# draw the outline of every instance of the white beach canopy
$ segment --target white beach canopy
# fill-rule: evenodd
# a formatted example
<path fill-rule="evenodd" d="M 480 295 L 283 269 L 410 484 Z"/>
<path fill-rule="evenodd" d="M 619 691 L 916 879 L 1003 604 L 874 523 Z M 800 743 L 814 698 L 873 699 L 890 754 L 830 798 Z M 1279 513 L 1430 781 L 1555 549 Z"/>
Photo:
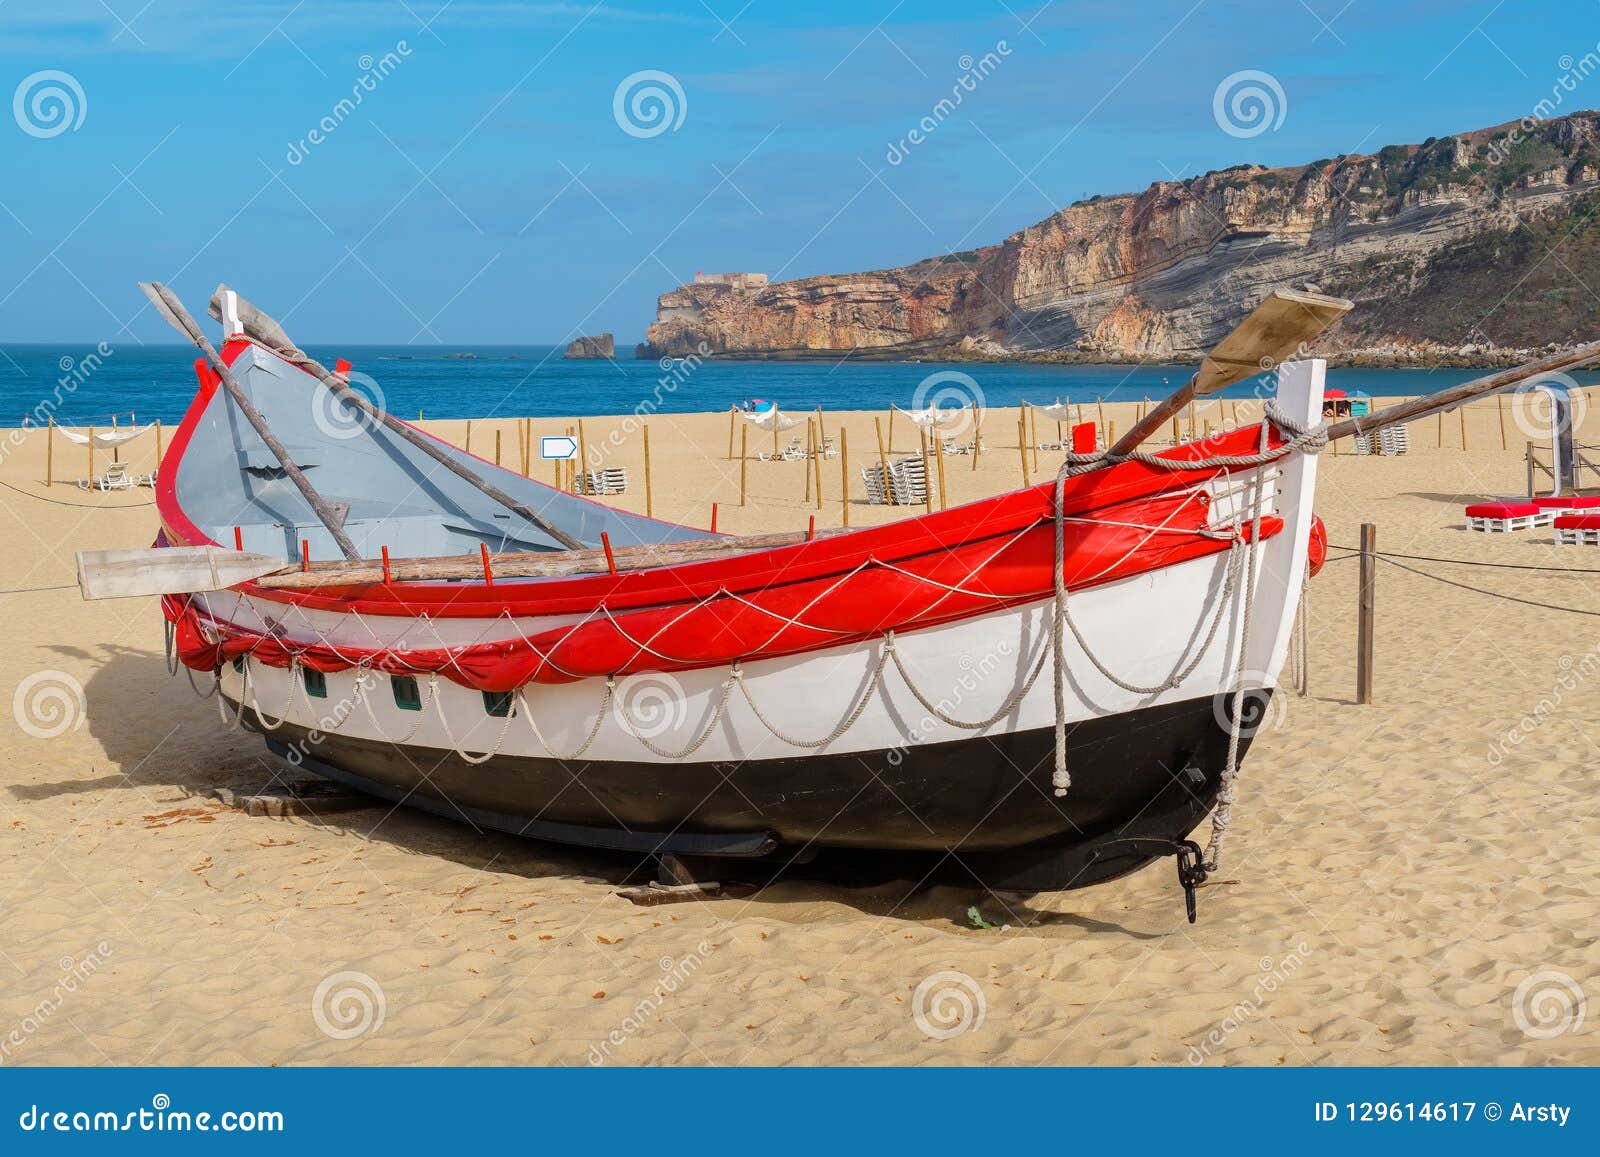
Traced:
<path fill-rule="evenodd" d="M 1041 406 L 1027 403 L 1031 408 L 1044 416 L 1049 420 L 1059 422 L 1069 421 L 1071 417 L 1071 405 L 1058 399 L 1055 403 Z"/>
<path fill-rule="evenodd" d="M 755 412 L 744 412 L 744 417 L 755 426 L 765 431 L 786 430 L 798 425 L 802 419 L 783 414 L 774 406 L 766 410 Z"/>
<path fill-rule="evenodd" d="M 142 435 L 151 429 L 152 425 L 148 424 L 144 426 L 118 430 L 96 431 L 92 435 L 77 432 L 64 427 L 56 427 L 56 431 L 72 443 L 80 445 L 88 445 L 92 442 L 96 447 L 105 448 L 117 447 Z"/>
<path fill-rule="evenodd" d="M 959 423 L 964 417 L 968 408 L 964 406 L 949 408 L 933 406 L 918 410 L 908 410 L 895 404 L 895 409 L 904 414 L 916 425 L 923 428 L 935 427 Z"/>

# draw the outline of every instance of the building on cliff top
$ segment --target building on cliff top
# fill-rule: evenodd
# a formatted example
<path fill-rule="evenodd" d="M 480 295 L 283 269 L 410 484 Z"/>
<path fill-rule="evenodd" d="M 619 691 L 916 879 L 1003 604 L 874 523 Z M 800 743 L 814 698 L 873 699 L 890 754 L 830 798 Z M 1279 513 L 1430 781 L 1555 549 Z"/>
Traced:
<path fill-rule="evenodd" d="M 766 286 L 769 280 L 767 274 L 754 272 L 706 273 L 697 271 L 694 278 L 694 284 L 706 284 L 725 285 L 738 289 L 752 289 Z"/>

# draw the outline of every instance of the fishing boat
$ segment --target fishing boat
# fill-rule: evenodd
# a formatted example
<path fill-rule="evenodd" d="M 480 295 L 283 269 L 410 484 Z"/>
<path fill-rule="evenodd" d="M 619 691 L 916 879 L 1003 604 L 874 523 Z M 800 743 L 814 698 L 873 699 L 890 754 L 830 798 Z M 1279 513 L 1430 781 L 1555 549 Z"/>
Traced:
<path fill-rule="evenodd" d="M 348 388 L 348 364 L 328 370 L 300 352 L 271 319 L 224 287 L 211 302 L 224 334 L 216 350 L 163 286 L 151 298 L 202 350 L 198 389 L 158 473 L 156 549 L 81 556 L 86 595 L 161 593 L 173 666 L 216 701 L 223 724 L 261 733 L 272 752 L 332 780 L 458 821 L 544 840 L 681 858 L 790 860 L 824 847 L 913 853 L 990 887 L 1048 891 L 1092 885 L 1173 855 L 1190 902 L 1225 833 L 1235 779 L 1290 646 L 1302 585 L 1326 548 L 1313 508 L 1324 363 L 1304 358 L 1278 364 L 1268 420 L 1155 452 L 1137 445 L 1196 394 L 1259 371 L 1261 351 L 1283 357 L 1349 306 L 1334 299 L 1275 294 L 1204 362 L 1196 377 L 1105 454 L 1073 462 L 1056 481 L 872 528 L 737 538 L 628 513 L 498 467 L 391 417 Z M 1189 836 L 1215 807 L 1213 846 L 1207 857 Z"/>

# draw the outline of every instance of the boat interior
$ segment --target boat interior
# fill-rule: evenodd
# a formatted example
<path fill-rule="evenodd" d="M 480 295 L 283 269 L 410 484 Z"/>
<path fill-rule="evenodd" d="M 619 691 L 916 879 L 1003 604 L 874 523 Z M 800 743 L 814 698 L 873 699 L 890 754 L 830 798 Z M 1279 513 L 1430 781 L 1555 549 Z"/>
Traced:
<path fill-rule="evenodd" d="M 317 379 L 257 346 L 249 346 L 233 364 L 234 375 L 245 393 L 324 500 L 348 509 L 343 529 L 363 557 L 377 558 L 385 547 L 392 557 L 441 557 L 476 553 L 483 544 L 493 551 L 559 551 L 567 548 L 538 527 L 431 460 L 422 451 L 343 404 Z M 216 543 L 294 560 L 301 558 L 304 542 L 313 561 L 341 559 L 337 545 L 274 455 L 222 387 L 211 392 L 181 456 L 173 484 L 183 514 Z M 602 532 L 617 546 L 679 542 L 719 536 L 622 511 L 535 481 L 439 441 L 441 449 L 587 547 L 600 548 Z"/>

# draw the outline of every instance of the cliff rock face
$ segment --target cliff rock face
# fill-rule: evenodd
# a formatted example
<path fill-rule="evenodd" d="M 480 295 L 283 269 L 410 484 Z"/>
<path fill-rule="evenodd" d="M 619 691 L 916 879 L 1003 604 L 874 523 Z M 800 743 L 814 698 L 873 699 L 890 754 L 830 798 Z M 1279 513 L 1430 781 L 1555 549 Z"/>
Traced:
<path fill-rule="evenodd" d="M 864 355 L 903 357 L 997 346 L 1010 355 L 1053 354 L 1114 359 L 1181 356 L 1209 348 L 1272 288 L 1307 286 L 1355 297 L 1359 307 L 1323 343 L 1329 350 L 1540 344 L 1574 339 L 1570 330 L 1600 320 L 1600 304 L 1541 312 L 1516 308 L 1534 289 L 1525 276 L 1538 260 L 1506 261 L 1503 242 L 1535 224 L 1569 220 L 1584 227 L 1591 193 L 1600 189 L 1600 114 L 1585 112 L 1527 127 L 1511 125 L 1281 169 L 1243 166 L 1072 205 L 992 246 L 877 272 L 819 276 L 755 287 L 692 283 L 662 295 L 646 342 L 652 353 L 682 355 L 703 347 L 713 355 L 781 357 Z M 1442 309 L 1431 303 L 1461 297 L 1463 277 L 1478 306 Z"/>
<path fill-rule="evenodd" d="M 567 345 L 564 355 L 566 359 L 612 359 L 614 355 L 614 340 L 611 332 L 593 336 L 581 336 Z"/>

